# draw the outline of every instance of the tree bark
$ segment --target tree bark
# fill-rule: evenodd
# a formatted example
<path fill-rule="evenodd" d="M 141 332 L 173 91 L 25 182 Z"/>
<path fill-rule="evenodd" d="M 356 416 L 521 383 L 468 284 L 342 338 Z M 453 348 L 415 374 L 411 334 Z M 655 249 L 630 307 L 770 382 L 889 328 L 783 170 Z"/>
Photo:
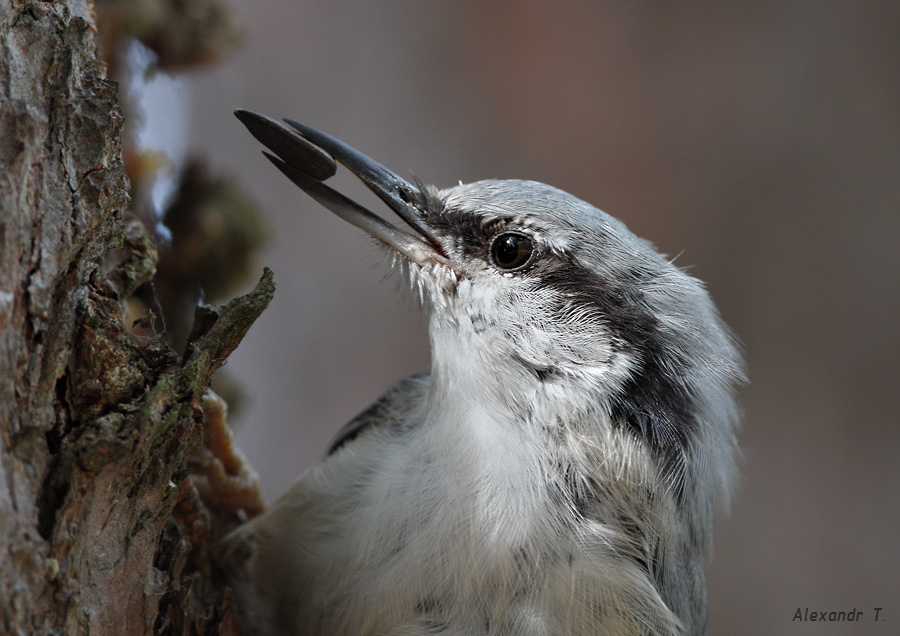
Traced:
<path fill-rule="evenodd" d="M 123 118 L 117 102 L 117 87 L 98 62 L 90 1 L 34 2 L 7 0 L 0 7 L 0 485 L 0 631 L 4 634 L 239 634 L 230 594 L 218 573 L 213 546 L 216 536 L 238 517 L 204 505 L 188 475 L 188 459 L 203 447 L 203 397 L 210 379 L 272 297 L 274 286 L 268 269 L 254 291 L 222 307 L 204 309 L 196 322 L 187 353 L 180 356 L 152 331 L 143 336 L 124 322 L 123 302 L 155 273 L 156 253 L 141 226 L 129 213 L 128 181 L 122 163 Z"/>

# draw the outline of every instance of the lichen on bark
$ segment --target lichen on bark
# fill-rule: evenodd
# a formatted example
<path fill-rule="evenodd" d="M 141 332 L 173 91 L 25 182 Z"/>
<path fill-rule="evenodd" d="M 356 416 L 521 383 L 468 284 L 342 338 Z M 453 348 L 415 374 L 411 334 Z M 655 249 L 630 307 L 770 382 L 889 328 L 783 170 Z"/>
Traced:
<path fill-rule="evenodd" d="M 129 184 L 122 161 L 124 119 L 118 104 L 118 88 L 99 61 L 90 2 L 28 2 L 13 0 L 0 6 L 0 634 L 238 634 L 231 594 L 220 580 L 213 547 L 218 534 L 240 520 L 240 512 L 206 506 L 188 477 L 188 459 L 203 446 L 203 398 L 212 374 L 233 350 L 275 292 L 268 269 L 254 291 L 221 307 L 203 310 L 214 317 L 186 355 L 175 352 L 153 326 L 141 333 L 125 320 L 124 302 L 155 273 L 156 250 L 129 208 Z"/>

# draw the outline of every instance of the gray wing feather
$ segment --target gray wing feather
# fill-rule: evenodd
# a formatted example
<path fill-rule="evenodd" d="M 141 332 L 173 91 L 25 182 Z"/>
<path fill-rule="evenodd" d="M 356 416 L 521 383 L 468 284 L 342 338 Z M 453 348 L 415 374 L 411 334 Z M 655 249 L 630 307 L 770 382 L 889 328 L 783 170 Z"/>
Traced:
<path fill-rule="evenodd" d="M 430 373 L 418 373 L 401 379 L 388 388 L 381 397 L 342 427 L 330 443 L 326 455 L 331 455 L 343 446 L 356 438 L 360 433 L 373 426 L 388 427 L 408 426 L 409 422 L 406 416 L 410 409 L 418 405 L 427 393 L 430 382 Z"/>

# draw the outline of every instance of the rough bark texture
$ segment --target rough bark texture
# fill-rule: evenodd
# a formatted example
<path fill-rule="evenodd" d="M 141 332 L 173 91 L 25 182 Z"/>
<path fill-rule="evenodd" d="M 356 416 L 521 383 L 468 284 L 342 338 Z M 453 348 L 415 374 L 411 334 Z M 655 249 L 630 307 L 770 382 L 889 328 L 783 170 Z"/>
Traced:
<path fill-rule="evenodd" d="M 129 212 L 128 183 L 122 164 L 123 119 L 117 101 L 117 88 L 97 62 L 90 3 L 5 0 L 0 7 L 0 634 L 238 634 L 230 593 L 220 581 L 210 547 L 219 529 L 210 519 L 229 514 L 206 508 L 188 476 L 187 461 L 203 446 L 202 399 L 210 379 L 272 297 L 274 287 L 268 270 L 253 292 L 222 307 L 202 310 L 187 355 L 178 355 L 152 331 L 142 336 L 124 323 L 123 302 L 155 273 L 155 249 Z"/>

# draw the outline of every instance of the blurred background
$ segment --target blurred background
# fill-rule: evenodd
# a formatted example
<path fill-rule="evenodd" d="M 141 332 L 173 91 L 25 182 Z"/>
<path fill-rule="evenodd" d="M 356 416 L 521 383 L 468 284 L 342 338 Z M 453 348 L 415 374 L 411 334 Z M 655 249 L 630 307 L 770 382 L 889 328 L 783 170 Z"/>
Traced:
<path fill-rule="evenodd" d="M 429 367 L 425 328 L 414 304 L 405 300 L 370 240 L 305 197 L 261 156 L 260 147 L 232 115 L 235 107 L 301 120 L 347 141 L 403 175 L 409 170 L 441 187 L 484 178 L 529 178 L 556 185 L 615 215 L 703 280 L 746 350 L 751 382 L 740 394 L 747 417 L 742 435 L 743 475 L 731 512 L 717 524 L 716 551 L 709 576 L 711 634 L 896 634 L 900 618 L 900 415 L 900 2 L 839 2 L 623 3 L 501 1 L 427 3 L 258 0 L 231 4 L 245 29 L 243 47 L 211 72 L 194 73 L 178 91 L 191 102 L 188 148 L 208 156 L 215 169 L 234 174 L 267 212 L 271 241 L 260 262 L 275 269 L 276 297 L 227 365 L 246 397 L 233 421 L 241 445 L 273 499 L 322 454 L 331 436 L 395 379 Z M 802 624 L 791 620 L 797 609 L 864 611 L 861 624 Z M 340 187 L 364 202 L 372 200 L 349 179 Z M 886 621 L 874 624 L 874 607 Z"/>

